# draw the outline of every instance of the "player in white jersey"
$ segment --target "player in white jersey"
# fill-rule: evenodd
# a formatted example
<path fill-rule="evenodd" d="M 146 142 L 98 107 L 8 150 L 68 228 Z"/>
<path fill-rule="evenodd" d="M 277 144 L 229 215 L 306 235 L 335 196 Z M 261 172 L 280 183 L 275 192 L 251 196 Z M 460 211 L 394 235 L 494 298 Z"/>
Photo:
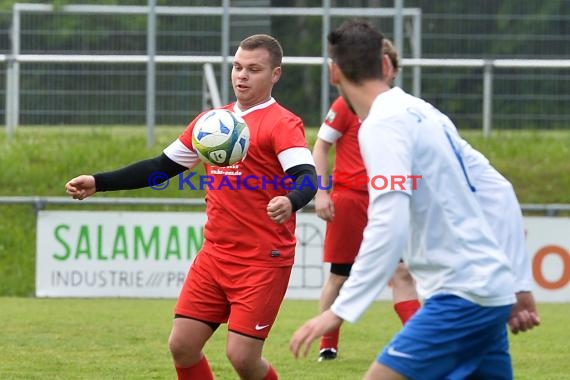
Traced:
<path fill-rule="evenodd" d="M 505 325 L 511 315 L 517 289 L 513 272 L 520 270 L 501 249 L 486 218 L 485 209 L 490 206 L 477 199 L 461 149 L 464 145 L 451 121 L 431 105 L 396 88 L 391 89 L 382 80 L 382 64 L 388 64 L 381 57 L 382 35 L 366 22 L 350 21 L 328 35 L 330 56 L 332 60 L 330 78 L 363 121 L 359 134 L 360 147 L 369 177 L 384 178 L 384 182 L 370 182 L 369 221 L 364 233 L 364 239 L 350 276 L 330 310 L 309 321 L 294 334 L 289 346 L 296 357 L 302 349 L 306 355 L 312 341 L 326 332 L 337 327 L 345 320 L 355 322 L 386 285 L 398 262 L 399 253 L 405 250 L 404 259 L 416 281 L 419 294 L 426 299 L 424 306 L 393 339 L 369 369 L 365 379 L 455 379 L 474 378 L 512 379 L 512 372 Z M 516 314 L 513 318 L 528 324 L 519 329 L 523 331 L 538 322 L 538 318 L 523 320 Z"/>

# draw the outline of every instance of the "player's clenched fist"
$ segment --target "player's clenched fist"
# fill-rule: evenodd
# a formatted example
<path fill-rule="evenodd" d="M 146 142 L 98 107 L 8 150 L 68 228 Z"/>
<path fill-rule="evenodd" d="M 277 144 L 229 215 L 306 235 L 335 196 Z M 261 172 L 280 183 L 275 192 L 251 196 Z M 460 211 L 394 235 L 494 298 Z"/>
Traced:
<path fill-rule="evenodd" d="M 75 199 L 82 200 L 92 195 L 96 192 L 95 178 L 90 175 L 82 175 L 72 179 L 65 184 L 66 193 Z"/>
<path fill-rule="evenodd" d="M 285 222 L 292 214 L 292 206 L 291 202 L 287 197 L 283 196 L 277 196 L 270 200 L 267 206 L 267 213 L 270 218 L 276 223 L 281 224 Z"/>

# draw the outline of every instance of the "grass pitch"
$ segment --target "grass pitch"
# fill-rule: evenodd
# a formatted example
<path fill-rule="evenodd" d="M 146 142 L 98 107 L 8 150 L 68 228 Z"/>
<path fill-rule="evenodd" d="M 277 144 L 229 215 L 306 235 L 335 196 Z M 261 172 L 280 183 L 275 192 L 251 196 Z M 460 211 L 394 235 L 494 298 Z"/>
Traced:
<path fill-rule="evenodd" d="M 167 341 L 171 325 L 174 300 L 120 299 L 64 299 L 0 298 L 0 351 L 0 380 L 63 379 L 171 379 L 175 376 L 167 346 Z M 316 360 L 318 346 L 313 345 L 309 358 L 295 360 L 288 350 L 289 339 L 299 325 L 317 313 L 317 301 L 286 300 L 283 305 L 277 322 L 266 344 L 264 353 L 277 370 L 281 379 L 336 380 L 353 380 L 361 378 L 371 362 L 400 326 L 390 303 L 379 302 L 373 305 L 357 324 L 344 324 L 341 334 L 340 357 L 335 361 L 319 364 Z M 530 332 L 510 337 L 516 380 L 559 380 L 570 379 L 570 363 L 568 359 L 568 349 L 570 304 L 541 304 L 540 309 L 543 325 Z M 226 325 L 222 325 L 204 348 L 217 379 L 238 379 L 225 356 Z"/>

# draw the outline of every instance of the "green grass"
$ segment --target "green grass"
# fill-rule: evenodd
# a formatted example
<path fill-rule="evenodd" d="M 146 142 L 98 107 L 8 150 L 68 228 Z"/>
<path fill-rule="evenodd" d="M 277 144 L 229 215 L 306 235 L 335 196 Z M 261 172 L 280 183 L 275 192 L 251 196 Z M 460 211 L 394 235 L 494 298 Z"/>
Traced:
<path fill-rule="evenodd" d="M 473 146 L 487 156 L 491 163 L 512 182 L 521 203 L 570 203 L 570 192 L 564 189 L 570 188 L 570 130 L 564 131 L 499 131 L 494 133 L 491 138 L 485 138 L 478 132 L 462 133 Z"/>
<path fill-rule="evenodd" d="M 156 127 L 156 145 L 149 149 L 146 144 L 146 129 L 142 127 L 68 127 L 22 127 L 18 129 L 9 144 L 4 130 L 0 131 L 0 195 L 64 195 L 63 186 L 67 179 L 82 173 L 92 173 L 120 167 L 134 161 L 155 156 L 179 135 L 183 128 L 175 127 Z M 489 158 L 495 166 L 513 182 L 522 203 L 570 203 L 570 194 L 567 190 L 570 186 L 570 131 L 495 131 L 491 138 L 483 138 L 480 131 L 463 131 L 464 137 Z M 191 193 L 171 187 L 160 192 L 148 189 L 102 194 L 98 196 L 118 196 L 141 197 L 151 196 L 176 197 L 202 196 L 199 192 Z M 316 133 L 316 128 L 307 128 L 307 135 L 311 147 Z"/>
<path fill-rule="evenodd" d="M 181 128 L 158 128 L 155 135 L 156 142 L 154 148 L 148 148 L 146 141 L 146 129 L 142 127 L 68 127 L 20 127 L 9 143 L 3 130 L 0 134 L 0 165 L 3 169 L 0 177 L 1 195 L 30 195 L 63 196 L 65 182 L 76 175 L 93 173 L 118 168 L 135 161 L 156 156 L 181 133 Z M 98 196 L 156 196 L 158 192 L 149 189 L 109 194 L 101 194 Z M 189 196 L 183 192 L 166 189 L 159 195 L 168 197 Z"/>
<path fill-rule="evenodd" d="M 3 350 L 0 365 L 0 378 L 4 380 L 63 379 L 166 379 L 175 377 L 166 341 L 170 331 L 174 300 L 0 298 L 1 322 L 0 346 Z M 358 323 L 343 325 L 339 360 L 325 363 L 316 362 L 317 344 L 313 345 L 310 357 L 294 360 L 288 349 L 288 342 L 293 332 L 307 319 L 315 315 L 317 310 L 317 301 L 284 301 L 277 323 L 265 345 L 264 354 L 277 370 L 282 379 L 339 380 L 360 379 L 379 351 L 399 328 L 399 322 L 388 302 L 375 303 Z M 567 340 L 570 330 L 567 323 L 570 308 L 569 304 L 541 304 L 540 309 L 543 325 L 529 333 L 511 336 L 511 350 L 517 380 L 557 380 L 570 379 L 570 363 L 567 359 Z M 222 325 L 204 348 L 217 379 L 237 379 L 225 355 L 226 325 Z"/>

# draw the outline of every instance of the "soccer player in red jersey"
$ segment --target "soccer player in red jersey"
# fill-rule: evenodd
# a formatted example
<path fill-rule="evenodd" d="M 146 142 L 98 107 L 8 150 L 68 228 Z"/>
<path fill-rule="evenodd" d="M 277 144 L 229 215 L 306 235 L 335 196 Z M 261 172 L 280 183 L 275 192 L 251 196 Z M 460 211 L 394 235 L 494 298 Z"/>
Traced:
<path fill-rule="evenodd" d="M 328 310 L 338 296 L 340 289 L 348 277 L 361 243 L 363 232 L 367 222 L 368 195 L 366 170 L 360 154 L 358 139 L 358 132 L 361 121 L 340 95 L 332 104 L 320 128 L 313 150 L 313 155 L 321 184 L 328 175 L 328 154 L 334 143 L 336 148 L 332 179 L 333 190 L 329 193 L 324 186 L 319 186 L 315 200 L 315 207 L 318 216 L 327 222 L 323 256 L 324 262 L 330 263 L 330 275 L 322 290 L 320 301 L 320 312 Z M 420 305 L 413 280 L 402 262 L 391 280 L 394 308 L 403 324 L 419 309 Z M 340 327 L 322 336 L 320 343 L 319 361 L 331 360 L 337 357 Z M 393 71 L 386 73 L 386 77 L 392 80 L 398 73 L 400 66 L 398 54 L 389 40 L 384 38 L 383 51 L 390 59 Z"/>
<path fill-rule="evenodd" d="M 287 288 L 295 254 L 295 213 L 312 199 L 316 191 L 316 174 L 311 152 L 307 147 L 302 120 L 276 102 L 271 95 L 273 86 L 280 79 L 283 51 L 278 41 L 269 35 L 254 35 L 242 40 L 235 54 L 231 77 L 234 91 L 237 101 L 222 107 L 243 116 L 251 132 L 249 151 L 245 160 L 227 168 L 206 166 L 207 174 L 214 179 L 212 190 L 206 189 L 206 211 L 208 219 L 204 229 L 204 244 L 191 266 L 175 308 L 175 315 L 169 345 L 179 379 L 213 380 L 213 374 L 202 349 L 219 325 L 228 323 L 227 356 L 240 379 L 278 379 L 276 372 L 262 355 L 264 341 L 273 325 Z M 170 178 L 200 163 L 191 143 L 192 130 L 200 114 L 188 126 L 178 139 L 165 149 L 159 157 L 139 162 L 115 171 L 76 177 L 66 184 L 67 193 L 77 199 L 83 199 L 99 191 L 147 187 L 149 176 L 155 172 L 165 172 Z M 248 186 L 239 183 L 248 176 L 257 180 Z M 290 178 L 292 182 L 284 186 L 284 177 Z M 219 186 L 222 180 L 232 186 Z"/>

